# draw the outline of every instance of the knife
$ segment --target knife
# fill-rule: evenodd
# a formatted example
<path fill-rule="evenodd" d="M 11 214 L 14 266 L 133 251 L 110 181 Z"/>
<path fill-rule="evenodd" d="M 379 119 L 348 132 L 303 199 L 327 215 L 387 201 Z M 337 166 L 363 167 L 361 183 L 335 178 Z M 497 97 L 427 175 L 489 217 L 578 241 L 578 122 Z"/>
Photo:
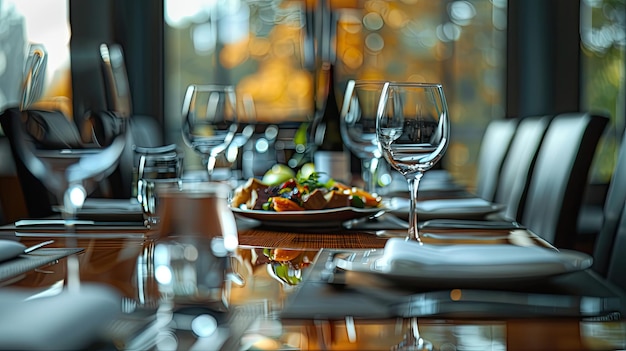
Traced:
<path fill-rule="evenodd" d="M 447 219 L 432 219 L 424 222 L 420 227 L 422 229 L 446 229 L 450 228 L 455 229 L 504 229 L 502 230 L 511 229 L 527 229 L 522 225 L 514 221 L 499 221 L 477 220 Z"/>

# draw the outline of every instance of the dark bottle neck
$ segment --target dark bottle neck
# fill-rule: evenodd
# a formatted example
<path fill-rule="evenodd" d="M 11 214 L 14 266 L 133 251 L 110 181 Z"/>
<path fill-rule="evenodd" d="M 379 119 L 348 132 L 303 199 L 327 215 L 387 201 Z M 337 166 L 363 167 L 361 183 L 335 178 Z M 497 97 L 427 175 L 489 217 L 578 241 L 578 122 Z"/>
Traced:
<path fill-rule="evenodd" d="M 325 88 L 327 92 L 323 112 L 321 119 L 320 127 L 323 131 L 323 138 L 318 148 L 321 151 L 343 151 L 343 143 L 340 132 L 340 116 L 335 87 L 334 71 L 332 63 L 322 66 L 322 79 L 325 79 Z"/>

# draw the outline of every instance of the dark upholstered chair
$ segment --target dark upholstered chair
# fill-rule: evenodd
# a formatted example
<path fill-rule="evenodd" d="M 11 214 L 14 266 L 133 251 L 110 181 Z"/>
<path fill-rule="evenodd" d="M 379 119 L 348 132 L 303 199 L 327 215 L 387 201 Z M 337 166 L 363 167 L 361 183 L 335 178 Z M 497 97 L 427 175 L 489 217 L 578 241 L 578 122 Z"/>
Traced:
<path fill-rule="evenodd" d="M 10 144 L 12 157 L 15 164 L 16 174 L 19 180 L 21 187 L 28 217 L 35 218 L 47 217 L 53 214 L 52 204 L 54 203 L 54 196 L 47 189 L 39 179 L 28 170 L 17 151 L 17 145 L 15 129 L 19 128 L 20 112 L 18 108 L 8 108 L 0 116 L 0 124 Z"/>
<path fill-rule="evenodd" d="M 626 274 L 623 273 L 626 268 L 626 206 L 622 204 L 622 208 L 621 219 L 615 233 L 611 249 L 608 256 L 608 264 L 606 276 L 608 280 L 615 284 L 625 291 L 626 291 Z M 594 260 L 601 254 L 607 254 L 605 253 L 597 253 L 594 256 Z"/>
<path fill-rule="evenodd" d="M 593 270 L 604 276 L 608 276 L 611 280 L 619 282 L 622 288 L 626 290 L 626 274 L 623 273 L 626 268 L 626 133 L 622 140 L 615 169 L 611 180 L 603 210 L 604 214 L 604 218 L 602 226 L 595 241 Z"/>
<path fill-rule="evenodd" d="M 131 88 L 128 79 L 123 51 L 121 47 L 117 44 L 108 45 L 103 43 L 100 48 L 102 58 L 102 67 L 104 86 L 108 110 L 114 111 L 119 115 L 129 117 L 129 127 L 130 133 L 127 134 L 127 146 L 121 156 L 118 168 L 109 179 L 113 189 L 112 196 L 116 198 L 130 198 L 132 191 L 131 187 L 133 167 L 135 162 L 134 151 L 134 146 L 147 147 L 163 146 L 162 133 L 155 118 L 149 116 L 133 114 Z"/>
<path fill-rule="evenodd" d="M 515 134 L 518 119 L 498 119 L 490 122 L 487 127 L 483 136 L 478 157 L 477 168 L 476 195 L 486 200 L 493 201 L 497 190 L 498 180 L 502 164 L 509 149 L 509 146 Z"/>
<path fill-rule="evenodd" d="M 511 220 L 520 221 L 522 211 L 525 201 L 530 177 L 533 170 L 538 151 L 551 120 L 551 116 L 533 116 L 522 118 L 518 125 L 506 157 L 503 163 L 498 182 L 498 186 L 494 201 L 498 203 L 507 205 L 502 215 Z"/>
<path fill-rule="evenodd" d="M 528 192 L 521 216 L 521 223 L 546 240 L 559 248 L 574 248 L 576 241 L 577 218 L 582 204 L 583 194 L 588 182 L 588 175 L 593 157 L 600 138 L 608 122 L 608 117 L 583 112 L 561 114 L 554 117 L 545 135 L 539 150 L 528 188 Z"/>

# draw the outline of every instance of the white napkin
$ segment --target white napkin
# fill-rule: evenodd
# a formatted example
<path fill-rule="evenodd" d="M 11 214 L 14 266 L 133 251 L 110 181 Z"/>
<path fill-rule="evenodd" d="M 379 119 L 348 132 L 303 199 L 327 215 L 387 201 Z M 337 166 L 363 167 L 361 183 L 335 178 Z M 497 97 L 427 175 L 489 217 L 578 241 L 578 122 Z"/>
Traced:
<path fill-rule="evenodd" d="M 454 199 L 446 199 L 426 200 L 418 201 L 416 204 L 417 209 L 424 212 L 430 212 L 453 209 L 476 208 L 483 208 L 490 207 L 492 203 L 483 199 L 479 198 L 456 198 Z"/>
<path fill-rule="evenodd" d="M 382 257 L 374 264 L 379 272 L 406 275 L 418 275 L 432 273 L 468 278 L 475 277 L 479 278 L 495 276 L 505 277 L 518 275 L 523 276 L 541 274 L 560 273 L 576 268 L 585 268 L 591 264 L 591 258 L 581 254 L 576 256 L 576 262 L 572 262 L 571 257 L 549 248 L 508 245 L 430 245 L 398 238 L 391 238 L 386 243 Z"/>
<path fill-rule="evenodd" d="M 0 239 L 0 262 L 6 261 L 10 259 L 14 258 L 25 252 L 26 248 L 22 243 L 17 241 L 11 240 Z"/>

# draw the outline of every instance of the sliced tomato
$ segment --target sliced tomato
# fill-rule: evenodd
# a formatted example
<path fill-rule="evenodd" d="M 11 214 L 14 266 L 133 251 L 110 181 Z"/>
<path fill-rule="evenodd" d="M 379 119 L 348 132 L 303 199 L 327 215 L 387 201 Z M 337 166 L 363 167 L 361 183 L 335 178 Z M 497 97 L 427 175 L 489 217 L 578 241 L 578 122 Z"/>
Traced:
<path fill-rule="evenodd" d="M 291 211 L 301 211 L 306 210 L 293 201 L 289 199 L 280 197 L 273 197 L 272 199 L 273 207 L 276 212 Z"/>

